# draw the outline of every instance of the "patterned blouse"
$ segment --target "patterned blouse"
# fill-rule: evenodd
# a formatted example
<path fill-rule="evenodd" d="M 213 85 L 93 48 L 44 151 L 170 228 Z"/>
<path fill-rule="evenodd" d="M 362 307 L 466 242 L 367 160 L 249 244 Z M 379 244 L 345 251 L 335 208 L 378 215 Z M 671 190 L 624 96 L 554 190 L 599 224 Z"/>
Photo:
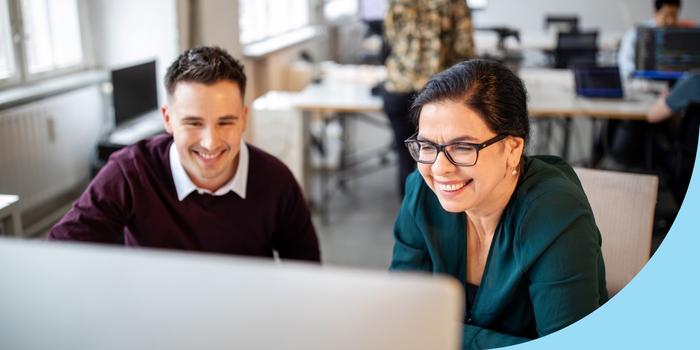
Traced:
<path fill-rule="evenodd" d="M 390 0 L 387 14 L 384 22 L 386 39 L 393 49 L 386 62 L 388 76 L 385 87 L 389 92 L 405 93 L 419 90 L 425 85 L 432 75 L 464 60 L 475 57 L 471 14 L 465 0 Z"/>

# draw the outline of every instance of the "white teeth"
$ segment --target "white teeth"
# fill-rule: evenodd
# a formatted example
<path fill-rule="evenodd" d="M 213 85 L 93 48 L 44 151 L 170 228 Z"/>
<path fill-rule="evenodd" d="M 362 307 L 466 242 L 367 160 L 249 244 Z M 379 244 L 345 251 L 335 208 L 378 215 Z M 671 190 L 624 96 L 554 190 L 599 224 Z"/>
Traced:
<path fill-rule="evenodd" d="M 215 154 L 211 154 L 199 152 L 197 153 L 203 158 L 209 160 L 213 159 L 217 157 L 221 154 L 221 152 L 213 153 Z"/>
<path fill-rule="evenodd" d="M 444 191 L 449 191 L 447 192 L 455 191 L 460 189 L 466 185 L 466 183 L 460 183 L 456 184 L 438 184 L 438 188 Z"/>

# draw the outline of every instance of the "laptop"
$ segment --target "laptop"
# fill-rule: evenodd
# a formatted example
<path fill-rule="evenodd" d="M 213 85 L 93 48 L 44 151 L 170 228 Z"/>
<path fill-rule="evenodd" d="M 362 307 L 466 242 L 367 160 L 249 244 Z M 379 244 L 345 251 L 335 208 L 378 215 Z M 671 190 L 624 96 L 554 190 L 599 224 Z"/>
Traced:
<path fill-rule="evenodd" d="M 584 64 L 582 65 L 574 65 L 573 68 L 574 73 L 576 94 L 585 97 L 610 98 L 622 98 L 624 94 L 618 66 L 601 66 Z"/>
<path fill-rule="evenodd" d="M 306 264 L 205 254 L 81 244 L 0 239 L 0 349 L 170 349 L 310 349 L 458 349 L 461 345 L 464 297 L 461 285 L 454 279 L 423 274 L 394 273 L 333 268 Z"/>

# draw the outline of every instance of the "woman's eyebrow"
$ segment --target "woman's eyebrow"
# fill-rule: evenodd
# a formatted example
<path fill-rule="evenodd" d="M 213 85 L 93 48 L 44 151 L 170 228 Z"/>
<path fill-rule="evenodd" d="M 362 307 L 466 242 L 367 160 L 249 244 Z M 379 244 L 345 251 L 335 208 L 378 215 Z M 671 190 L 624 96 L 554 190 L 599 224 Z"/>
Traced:
<path fill-rule="evenodd" d="M 459 136 L 461 137 L 454 138 L 448 141 L 446 144 L 449 144 L 457 142 L 474 142 L 478 144 L 479 140 L 473 137 L 469 136 Z M 426 141 L 438 144 L 434 140 L 430 140 L 419 135 L 415 138 L 420 141 Z"/>

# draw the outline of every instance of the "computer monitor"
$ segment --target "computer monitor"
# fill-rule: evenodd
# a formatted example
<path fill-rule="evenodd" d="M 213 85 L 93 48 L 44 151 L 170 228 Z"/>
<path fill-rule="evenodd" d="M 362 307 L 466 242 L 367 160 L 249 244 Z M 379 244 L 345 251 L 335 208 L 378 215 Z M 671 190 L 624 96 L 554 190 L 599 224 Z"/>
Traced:
<path fill-rule="evenodd" d="M 376 272 L 326 267 L 288 262 L 275 263 L 269 260 L 236 258 L 218 255 L 65 243 L 0 239 L 0 349 L 11 349 L 272 349 L 459 349 L 463 325 L 464 295 L 460 284 L 454 279 L 423 274 Z"/>
<path fill-rule="evenodd" d="M 135 65 L 114 70 L 111 71 L 111 78 L 113 89 L 113 105 L 114 109 L 115 125 L 119 126 L 148 112 L 158 109 L 157 78 L 156 61 L 152 61 Z"/>
<path fill-rule="evenodd" d="M 623 89 L 618 66 L 601 66 L 585 64 L 578 64 L 573 66 L 576 94 L 580 96 L 587 97 L 623 98 Z"/>
<path fill-rule="evenodd" d="M 643 72 L 683 72 L 700 68 L 700 28 L 657 28 L 639 27 L 637 30 L 637 38 L 635 54 L 635 58 L 636 70 Z M 641 73 L 636 73 L 636 75 L 644 75 Z"/>

